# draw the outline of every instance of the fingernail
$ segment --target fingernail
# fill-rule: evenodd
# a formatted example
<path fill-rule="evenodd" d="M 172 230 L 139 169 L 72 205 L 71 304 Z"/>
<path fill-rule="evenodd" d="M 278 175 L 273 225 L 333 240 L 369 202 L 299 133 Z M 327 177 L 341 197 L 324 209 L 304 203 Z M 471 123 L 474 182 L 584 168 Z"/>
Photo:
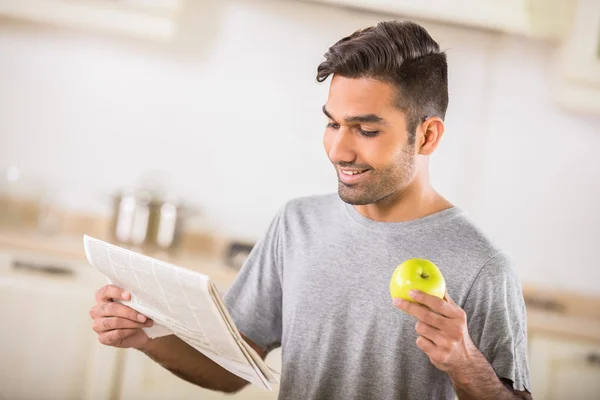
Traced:
<path fill-rule="evenodd" d="M 129 293 L 127 292 L 123 292 L 122 294 L 122 298 L 126 300 L 129 298 Z"/>
<path fill-rule="evenodd" d="M 417 290 L 411 290 L 410 289 L 409 294 L 413 299 L 420 294 L 419 293 Z"/>
<path fill-rule="evenodd" d="M 147 321 L 146 320 L 146 317 L 144 315 L 140 314 L 138 314 L 137 317 L 138 321 L 143 322 Z"/>
<path fill-rule="evenodd" d="M 399 307 L 400 307 L 404 304 L 404 300 L 399 298 L 394 298 L 393 300 L 393 304 Z"/>

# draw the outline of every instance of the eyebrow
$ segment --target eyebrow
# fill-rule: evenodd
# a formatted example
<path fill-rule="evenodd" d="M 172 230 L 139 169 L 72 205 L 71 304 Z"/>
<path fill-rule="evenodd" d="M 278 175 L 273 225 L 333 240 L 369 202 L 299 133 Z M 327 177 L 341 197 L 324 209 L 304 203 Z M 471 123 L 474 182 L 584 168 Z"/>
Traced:
<path fill-rule="evenodd" d="M 363 114 L 365 115 L 347 116 L 344 117 L 344 122 L 349 124 L 356 123 L 378 123 L 376 124 L 386 125 L 385 119 L 375 114 Z M 335 120 L 327 110 L 325 105 L 323 105 L 322 110 L 325 115 L 331 120 Z"/>

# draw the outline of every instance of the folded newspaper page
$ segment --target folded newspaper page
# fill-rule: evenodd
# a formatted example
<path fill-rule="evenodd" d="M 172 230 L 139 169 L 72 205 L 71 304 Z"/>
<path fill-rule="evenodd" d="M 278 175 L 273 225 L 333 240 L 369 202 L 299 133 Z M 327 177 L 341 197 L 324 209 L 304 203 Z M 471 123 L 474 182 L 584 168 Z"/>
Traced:
<path fill-rule="evenodd" d="M 272 390 L 271 384 L 278 383 L 278 372 L 268 367 L 256 352 L 243 340 L 214 284 L 208 276 L 118 247 L 86 235 L 84 239 L 84 246 L 87 258 L 91 265 L 107 277 L 109 282 L 126 290 L 131 294 L 131 301 L 119 301 L 152 319 L 154 323 L 153 327 L 143 329 L 150 338 L 174 334 L 194 348 L 232 373 L 256 385 Z"/>

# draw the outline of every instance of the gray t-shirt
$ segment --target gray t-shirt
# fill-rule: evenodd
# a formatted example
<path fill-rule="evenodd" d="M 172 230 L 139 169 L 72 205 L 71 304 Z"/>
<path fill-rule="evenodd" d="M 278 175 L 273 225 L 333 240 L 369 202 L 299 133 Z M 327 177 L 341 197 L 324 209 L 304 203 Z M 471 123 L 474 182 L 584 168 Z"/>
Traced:
<path fill-rule="evenodd" d="M 520 282 L 507 255 L 496 248 L 466 217 L 460 209 L 454 207 L 423 218 L 406 222 L 388 223 L 370 220 L 342 201 L 337 194 L 301 198 L 290 201 L 277 214 L 264 237 L 257 243 L 232 286 L 225 295 L 225 301 L 239 330 L 265 350 L 282 346 L 282 377 L 279 399 L 453 399 L 455 395 L 449 376 L 432 365 L 428 358 L 416 345 L 415 318 L 393 306 L 389 291 L 389 282 L 395 267 L 408 258 L 426 258 L 437 264 L 446 280 L 448 293 L 468 315 L 468 327 L 472 340 L 491 364 L 498 376 L 511 380 L 515 390 L 530 390 L 527 351 L 526 317 Z"/>

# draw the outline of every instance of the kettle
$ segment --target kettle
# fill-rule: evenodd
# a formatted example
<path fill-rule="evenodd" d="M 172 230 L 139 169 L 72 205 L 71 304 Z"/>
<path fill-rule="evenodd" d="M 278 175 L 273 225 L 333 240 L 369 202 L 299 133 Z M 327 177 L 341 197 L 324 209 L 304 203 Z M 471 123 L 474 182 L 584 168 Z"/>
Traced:
<path fill-rule="evenodd" d="M 192 213 L 191 208 L 184 205 L 178 197 L 158 194 L 147 190 L 123 190 L 113 196 L 111 231 L 114 239 L 119 243 L 153 247 L 165 250 L 171 249 L 177 246 L 182 232 L 185 218 Z"/>

